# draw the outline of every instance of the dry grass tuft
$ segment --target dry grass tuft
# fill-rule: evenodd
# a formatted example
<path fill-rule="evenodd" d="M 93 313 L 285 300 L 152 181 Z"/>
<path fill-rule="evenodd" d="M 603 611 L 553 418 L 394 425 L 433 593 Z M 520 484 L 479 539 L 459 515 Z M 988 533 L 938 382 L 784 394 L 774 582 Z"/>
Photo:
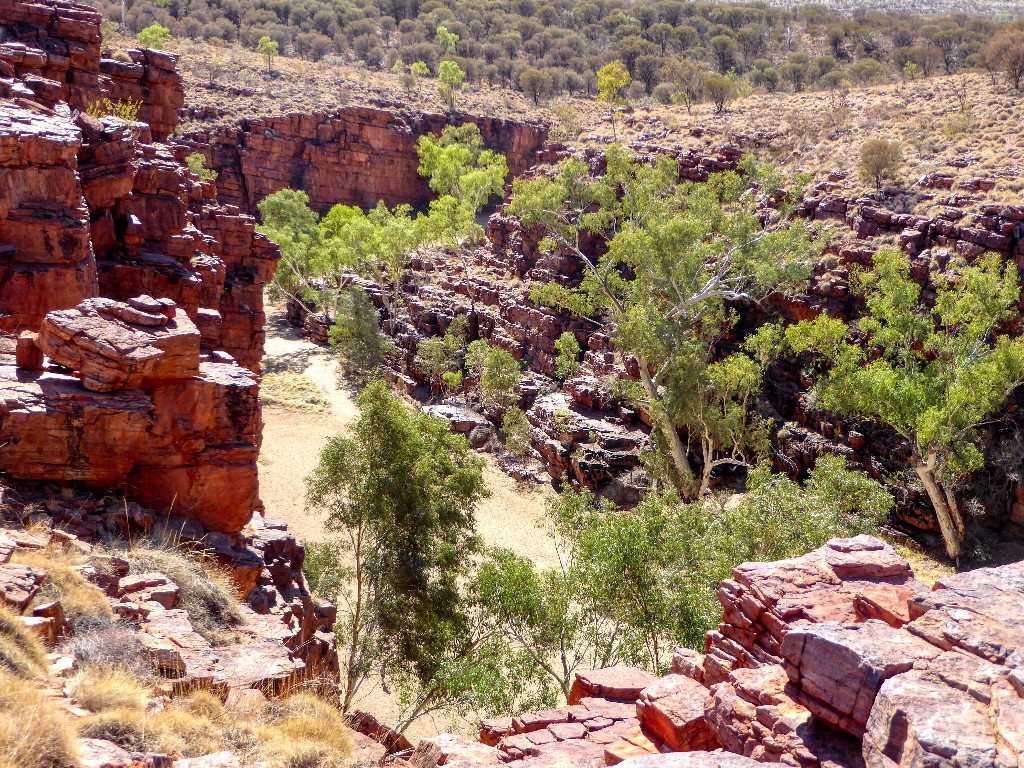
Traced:
<path fill-rule="evenodd" d="M 76 634 L 64 643 L 61 650 L 72 655 L 80 668 L 97 667 L 121 670 L 140 680 L 152 678 L 155 672 L 148 652 L 139 639 L 137 631 L 123 621 L 109 625 L 95 627 Z"/>
<path fill-rule="evenodd" d="M 283 701 L 278 707 L 278 720 L 273 726 L 267 744 L 265 760 L 273 768 L 340 768 L 351 763 L 352 742 L 339 710 L 323 700 L 308 694 L 298 694 Z"/>
<path fill-rule="evenodd" d="M 211 557 L 194 556 L 169 546 L 154 546 L 136 547 L 127 553 L 132 573 L 160 572 L 176 583 L 179 588 L 178 606 L 186 611 L 195 630 L 213 645 L 224 645 L 235 641 L 235 635 L 229 630 L 243 623 L 244 617 L 230 577 Z"/>
<path fill-rule="evenodd" d="M 290 371 L 285 371 L 278 373 L 268 373 L 263 376 L 260 387 L 260 399 L 264 406 L 280 408 L 287 410 L 309 412 L 330 412 L 331 404 L 326 392 L 308 376 Z"/>
<path fill-rule="evenodd" d="M 76 699 L 79 706 L 94 712 L 101 712 L 124 709 L 143 709 L 153 694 L 151 688 L 129 672 L 122 669 L 93 666 L 85 669 L 69 681 L 69 693 Z"/>
<path fill-rule="evenodd" d="M 75 734 L 68 718 L 55 708 L 52 700 L 27 681 L 0 669 L 0 767 L 5 768 L 70 768 L 78 764 Z"/>
<path fill-rule="evenodd" d="M 12 674 L 22 677 L 32 677 L 43 671 L 46 666 L 46 650 L 40 638 L 23 623 L 18 615 L 0 605 L 0 671 L 5 670 Z"/>
<path fill-rule="evenodd" d="M 123 708 L 105 711 L 83 718 L 78 723 L 78 732 L 80 737 L 110 741 L 129 751 L 147 751 L 155 746 L 154 735 L 148 727 L 147 716 L 144 709 Z"/>
<path fill-rule="evenodd" d="M 22 551 L 15 554 L 13 561 L 45 571 L 46 577 L 36 601 L 60 600 L 65 615 L 77 631 L 92 627 L 111 624 L 112 612 L 106 595 L 74 568 L 87 563 L 88 557 L 72 551 L 48 547 L 40 550 Z"/>

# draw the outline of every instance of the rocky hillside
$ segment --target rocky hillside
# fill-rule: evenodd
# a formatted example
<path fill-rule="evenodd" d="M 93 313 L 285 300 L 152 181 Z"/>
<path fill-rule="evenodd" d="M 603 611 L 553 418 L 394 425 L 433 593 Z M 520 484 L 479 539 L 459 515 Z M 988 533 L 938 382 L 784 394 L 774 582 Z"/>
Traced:
<path fill-rule="evenodd" d="M 931 590 L 917 580 L 908 563 L 880 540 L 862 537 L 830 540 L 827 545 L 795 560 L 740 565 L 718 591 L 725 615 L 719 630 L 708 633 L 706 654 L 680 649 L 675 652 L 671 674 L 658 678 L 638 669 L 616 668 L 577 674 L 568 706 L 483 722 L 479 744 L 447 735 L 422 741 L 409 761 L 422 768 L 438 765 L 593 766 L 621 764 L 630 768 L 752 768 L 765 762 L 810 768 L 1018 765 L 1024 750 L 1024 689 L 1019 680 L 1020 606 L 1024 591 L 1019 564 L 961 574 L 938 581 Z"/>

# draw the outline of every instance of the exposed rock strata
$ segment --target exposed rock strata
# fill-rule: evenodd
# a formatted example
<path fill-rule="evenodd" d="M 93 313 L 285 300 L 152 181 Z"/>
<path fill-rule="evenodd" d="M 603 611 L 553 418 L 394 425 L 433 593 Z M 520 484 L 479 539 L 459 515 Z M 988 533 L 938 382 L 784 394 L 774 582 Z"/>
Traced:
<path fill-rule="evenodd" d="M 277 247 L 256 232 L 253 218 L 217 204 L 215 183 L 192 176 L 184 163 L 188 148 L 160 143 L 175 129 L 183 96 L 175 55 L 135 49 L 104 59 L 100 47 L 100 15 L 86 6 L 62 1 L 0 0 L 0 16 L 5 30 L 0 59 L 0 332 L 19 333 L 16 359 L 0 353 L 0 471 L 17 478 L 82 484 L 97 489 L 121 487 L 130 499 L 192 517 L 215 531 L 238 532 L 260 506 L 256 465 L 261 433 L 257 378 L 264 342 L 263 286 L 272 278 L 278 257 Z M 103 99 L 140 104 L 137 123 L 87 114 Z"/>
<path fill-rule="evenodd" d="M 218 171 L 218 199 L 251 214 L 265 197 L 286 187 L 306 191 L 312 207 L 324 213 L 335 203 L 371 207 L 382 200 L 390 207 L 403 203 L 422 204 L 432 196 L 426 179 L 419 175 L 416 142 L 421 135 L 438 134 L 449 124 L 475 123 L 479 127 L 486 147 L 506 155 L 511 173 L 518 176 L 529 167 L 548 136 L 544 126 L 502 120 L 496 118 L 409 112 L 394 104 L 394 109 L 346 106 L 333 113 L 291 114 L 243 121 L 237 126 L 226 126 L 192 133 L 186 139 L 191 146 L 207 155 L 208 166 Z"/>
<path fill-rule="evenodd" d="M 578 673 L 576 686 L 620 698 L 581 698 L 576 705 L 483 722 L 480 739 L 498 750 L 481 752 L 449 737 L 430 740 L 416 752 L 440 757 L 429 763 L 492 766 L 497 760 L 518 766 L 594 765 L 595 744 L 604 746 L 604 763 L 651 768 L 779 763 L 802 768 L 940 768 L 1019 765 L 1024 751 L 1024 687 L 1019 650 L 1024 642 L 1024 567 L 1017 564 L 965 573 L 938 581 L 930 592 L 917 583 L 907 562 L 882 541 L 862 536 L 832 542 L 804 556 L 780 562 L 741 564 L 718 593 L 724 609 L 724 624 L 707 638 L 707 654 L 681 650 L 674 655 L 673 673 L 642 688 L 633 704 L 622 700 L 637 670 L 615 669 Z"/>

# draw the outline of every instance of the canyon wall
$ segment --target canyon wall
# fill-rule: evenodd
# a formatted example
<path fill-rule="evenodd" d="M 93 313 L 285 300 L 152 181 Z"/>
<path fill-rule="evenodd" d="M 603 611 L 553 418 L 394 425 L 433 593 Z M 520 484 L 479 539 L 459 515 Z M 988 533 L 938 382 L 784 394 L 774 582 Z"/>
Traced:
<path fill-rule="evenodd" d="M 161 141 L 174 131 L 183 94 L 174 55 L 145 50 L 101 56 L 98 12 L 77 3 L 0 0 L 0 18 L 6 41 L 0 44 L 0 446 L 0 471 L 12 478 L 84 485 L 101 491 L 116 490 L 157 510 L 173 510 L 217 531 L 239 532 L 260 506 L 256 462 L 262 434 L 257 382 L 264 340 L 263 286 L 272 278 L 278 257 L 277 247 L 255 231 L 255 222 L 236 208 L 217 204 L 215 183 L 194 177 L 183 162 L 189 148 Z M 140 102 L 140 123 L 85 112 L 100 99 Z"/>
<path fill-rule="evenodd" d="M 426 396 L 426 377 L 417 365 L 415 354 L 421 340 L 444 332 L 455 315 L 466 315 L 475 334 L 506 350 L 524 363 L 523 406 L 531 423 L 534 454 L 551 477 L 599 491 L 622 504 L 637 502 L 645 488 L 639 458 L 649 447 L 649 416 L 614 395 L 613 383 L 620 377 L 637 375 L 614 351 L 609 335 L 593 324 L 531 302 L 531 287 L 554 280 L 569 286 L 579 285 L 585 265 L 573 254 L 542 254 L 537 247 L 543 232 L 527 230 L 500 210 L 488 220 L 486 245 L 456 257 L 427 254 L 413 261 L 414 278 L 406 286 L 405 302 L 410 318 L 389 326 L 404 353 L 402 379 L 407 390 Z M 1024 267 L 1024 205 L 988 204 L 974 196 L 993 182 L 981 176 L 953 183 L 940 173 L 920 180 L 920 194 L 933 200 L 937 213 L 927 216 L 898 213 L 872 198 L 846 199 L 837 194 L 837 179 L 819 181 L 796 205 L 795 215 L 833 232 L 803 294 L 772 297 L 765 308 L 741 307 L 741 324 L 748 330 L 771 314 L 794 322 L 824 312 L 848 320 L 863 312 L 862 299 L 850 290 L 850 272 L 871 266 L 872 254 L 880 247 L 901 247 L 910 257 L 915 278 L 927 284 L 930 263 L 946 264 L 953 257 L 973 259 L 990 252 Z M 763 415 L 775 422 L 774 468 L 798 477 L 814 466 L 817 457 L 826 453 L 842 455 L 880 481 L 899 472 L 906 459 L 906 445 L 888 429 L 875 425 L 849 422 L 819 409 L 808 395 L 799 363 L 782 359 L 766 377 Z M 975 521 L 1012 539 L 1024 535 L 1024 467 L 1017 458 L 1011 466 L 1000 466 L 1002 480 L 987 490 Z M 743 153 L 741 147 L 726 147 L 717 151 L 679 150 L 638 143 L 631 148 L 642 161 L 670 153 L 677 162 L 681 179 L 700 182 L 715 172 L 735 168 Z M 899 484 L 893 486 L 900 520 L 918 532 L 935 532 L 936 523 L 925 495 Z M 576 335 L 584 351 L 581 369 L 561 385 L 554 379 L 557 337 L 567 331 Z M 485 418 L 468 419 L 463 408 L 438 413 L 451 416 L 453 425 L 469 434 L 477 425 L 490 430 Z M 1017 400 L 1012 401 L 996 439 L 1013 442 L 1013 426 L 1019 423 Z M 586 150 L 579 155 L 600 173 L 602 158 L 598 150 Z M 467 379 L 462 397 L 475 404 L 474 382 Z M 514 474 L 530 474 L 529 468 L 510 461 L 506 467 Z M 583 243 L 586 252 L 600 253 L 600 242 Z M 1018 456 L 1010 446 L 1000 454 Z"/>
<path fill-rule="evenodd" d="M 343 107 L 332 113 L 292 114 L 243 121 L 236 126 L 224 126 L 189 133 L 184 140 L 207 157 L 207 165 L 218 172 L 218 199 L 251 214 L 265 197 L 284 188 L 302 189 L 310 196 L 310 205 L 323 214 L 335 204 L 372 207 L 382 200 L 389 208 L 401 204 L 423 205 L 432 195 L 426 179 L 418 175 L 417 139 L 424 135 L 438 135 L 448 125 L 474 124 L 479 127 L 485 146 L 506 156 L 511 174 L 516 176 L 528 169 L 547 138 L 547 126 L 485 117 L 411 112 L 395 104 L 393 108 Z"/>

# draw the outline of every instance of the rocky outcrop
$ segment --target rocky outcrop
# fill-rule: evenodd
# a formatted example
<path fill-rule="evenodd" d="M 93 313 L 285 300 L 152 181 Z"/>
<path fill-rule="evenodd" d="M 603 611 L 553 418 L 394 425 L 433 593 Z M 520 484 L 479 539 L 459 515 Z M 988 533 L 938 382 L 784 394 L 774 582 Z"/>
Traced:
<path fill-rule="evenodd" d="M 175 129 L 183 94 L 174 56 L 144 49 L 100 54 L 99 15 L 89 7 L 61 1 L 0 0 L 0 154 L 0 332 L 21 334 L 12 348 L 0 344 L 0 471 L 13 478 L 83 484 L 93 489 L 122 488 L 129 499 L 194 518 L 213 531 L 238 532 L 260 506 L 256 465 L 261 432 L 257 379 L 264 341 L 263 286 L 272 278 L 278 257 L 277 247 L 256 232 L 252 218 L 217 203 L 215 182 L 194 177 L 183 162 L 189 149 L 160 143 Z M 138 123 L 111 116 L 96 117 L 106 100 L 139 105 Z"/>
<path fill-rule="evenodd" d="M 185 141 L 207 157 L 207 165 L 218 172 L 218 199 L 251 214 L 265 197 L 284 188 L 303 189 L 310 197 L 310 206 L 323 213 L 336 204 L 371 207 L 382 201 L 389 206 L 425 203 L 431 195 L 426 179 L 418 175 L 417 139 L 422 135 L 438 134 L 449 124 L 475 123 L 480 129 L 485 147 L 505 154 L 511 174 L 519 175 L 533 163 L 534 155 L 548 138 L 545 126 L 484 117 L 411 112 L 397 104 L 389 108 L 343 107 L 332 113 L 296 113 L 243 121 L 237 125 L 190 133 Z"/>
<path fill-rule="evenodd" d="M 481 741 L 497 747 L 482 760 L 460 746 L 460 764 L 495 765 L 495 758 L 521 766 L 595 764 L 595 743 L 604 745 L 604 764 L 656 767 L 778 763 L 801 768 L 907 768 L 1018 765 L 1024 752 L 1024 688 L 1020 650 L 1024 636 L 1024 566 L 1017 564 L 974 571 L 938 580 L 930 592 L 916 581 L 907 562 L 881 540 L 861 536 L 834 540 L 804 556 L 774 563 L 751 563 L 738 566 L 718 594 L 725 614 L 719 630 L 708 634 L 705 655 L 681 649 L 674 654 L 673 673 L 644 685 L 639 670 L 613 669 L 578 673 L 573 691 L 601 694 L 609 698 L 581 697 L 576 705 L 482 722 Z"/>
<path fill-rule="evenodd" d="M 170 509 L 194 518 L 213 531 L 239 532 L 259 505 L 256 463 L 260 442 L 260 413 L 256 377 L 229 358 L 200 354 L 198 330 L 171 301 L 139 297 L 126 304 L 109 299 L 89 299 L 74 309 L 49 313 L 43 323 L 38 343 L 58 368 L 31 373 L 0 363 L 0 440 L 7 446 L 0 458 L 0 471 L 14 478 L 79 483 L 99 489 L 126 484 L 130 497 L 155 508 Z"/>
<path fill-rule="evenodd" d="M 101 52 L 100 14 L 89 5 L 63 0 L 36 3 L 23 0 L 1 0 L 0 5 L 0 22 L 4 27 L 3 41 L 0 45 L 0 98 L 26 98 L 50 108 L 64 101 L 73 109 L 85 111 L 106 99 L 117 102 L 138 104 L 138 119 L 150 126 L 154 137 L 163 142 L 178 126 L 178 111 L 184 103 L 184 94 L 176 65 L 177 55 L 147 49 L 112 52 L 109 57 Z"/>

